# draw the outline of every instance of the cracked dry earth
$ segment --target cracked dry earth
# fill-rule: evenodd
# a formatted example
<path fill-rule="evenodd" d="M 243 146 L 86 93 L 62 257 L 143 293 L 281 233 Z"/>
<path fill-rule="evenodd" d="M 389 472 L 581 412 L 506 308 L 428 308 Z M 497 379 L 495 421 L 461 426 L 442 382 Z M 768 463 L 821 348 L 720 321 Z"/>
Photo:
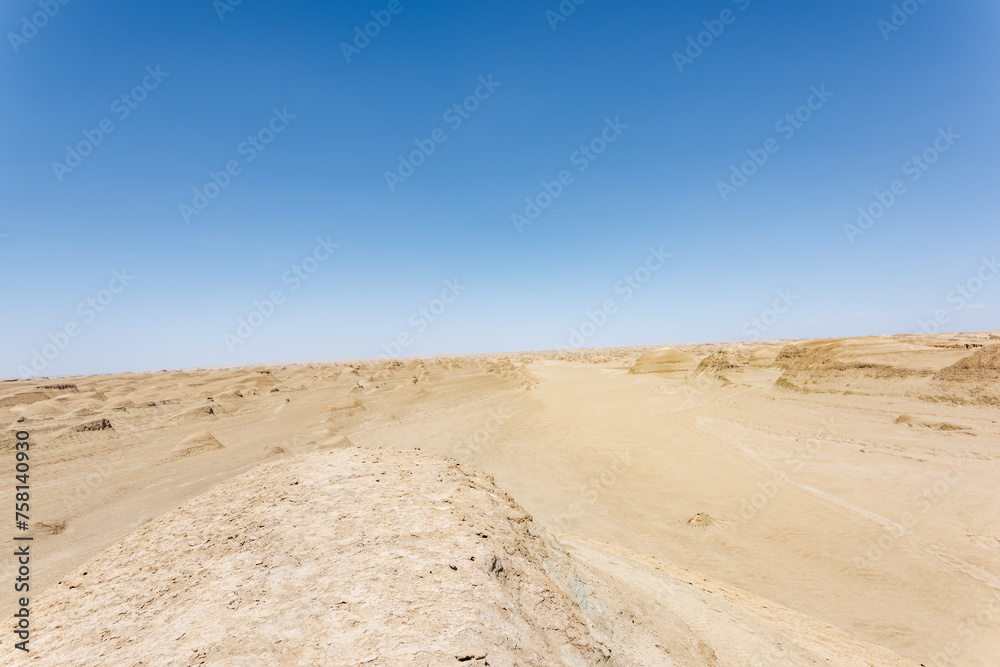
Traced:
<path fill-rule="evenodd" d="M 144 526 L 64 579 L 38 600 L 33 612 L 40 621 L 33 653 L 42 664 L 86 665 L 249 664 L 300 665 L 597 665 L 610 652 L 592 637 L 582 614 L 545 572 L 545 563 L 562 555 L 524 510 L 487 478 L 444 459 L 416 452 L 347 449 L 309 454 L 264 466 L 229 481 Z"/>

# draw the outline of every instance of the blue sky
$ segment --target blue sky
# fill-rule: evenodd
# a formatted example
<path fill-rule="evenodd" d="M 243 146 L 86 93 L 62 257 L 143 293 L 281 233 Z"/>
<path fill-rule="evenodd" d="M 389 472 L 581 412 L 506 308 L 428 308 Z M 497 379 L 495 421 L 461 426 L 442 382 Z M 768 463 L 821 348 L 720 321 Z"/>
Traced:
<path fill-rule="evenodd" d="M 996 330 L 1000 284 L 990 261 L 1000 250 L 997 227 L 1000 132 L 1000 7 L 988 0 L 887 2 L 781 3 L 752 0 L 673 3 L 588 0 L 563 17 L 559 1 L 449 4 L 415 0 L 340 3 L 184 0 L 168 3 L 11 0 L 0 11 L 5 41 L 0 50 L 0 152 L 0 275 L 5 289 L 0 376 L 78 374 L 236 363 L 425 354 L 897 333 L 939 327 L 943 330 Z M 844 230 L 896 183 L 900 193 L 866 229 Z M 718 184 L 762 151 L 768 159 L 724 198 Z M 530 225 L 515 225 L 528 199 L 547 205 Z M 378 17 L 384 22 L 351 49 L 343 48 Z M 412 175 L 398 164 L 420 149 Z M 776 123 L 798 112 L 794 133 Z M 911 159 L 926 152 L 935 162 L 915 167 Z M 408 174 L 390 188 L 385 173 Z M 652 249 L 671 257 L 647 264 Z"/>

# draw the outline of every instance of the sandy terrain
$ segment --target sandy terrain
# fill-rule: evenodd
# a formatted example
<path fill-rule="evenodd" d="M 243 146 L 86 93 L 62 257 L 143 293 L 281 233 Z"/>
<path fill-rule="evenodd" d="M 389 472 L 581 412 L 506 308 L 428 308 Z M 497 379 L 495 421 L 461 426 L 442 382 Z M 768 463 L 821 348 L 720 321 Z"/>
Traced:
<path fill-rule="evenodd" d="M 169 664 L 240 664 L 246 643 L 266 652 L 268 664 L 996 665 L 1000 640 L 1000 333 L 591 350 L 213 369 L 0 382 L 1 449 L 9 473 L 15 426 L 32 433 L 33 657 L 38 664 Z M 5 640 L 2 664 L 20 662 Z M 0 576 L 12 580 L 13 562 L 5 558 Z"/>

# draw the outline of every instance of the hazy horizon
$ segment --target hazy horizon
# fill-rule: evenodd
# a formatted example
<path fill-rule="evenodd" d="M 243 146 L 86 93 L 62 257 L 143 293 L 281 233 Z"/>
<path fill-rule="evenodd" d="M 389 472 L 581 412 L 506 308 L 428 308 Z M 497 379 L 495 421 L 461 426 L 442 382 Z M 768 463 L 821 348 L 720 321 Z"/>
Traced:
<path fill-rule="evenodd" d="M 965 3 L 865 2 L 783 7 L 741 0 L 668 7 L 646 3 L 551 2 L 457 7 L 397 0 L 332 6 L 313 1 L 284 6 L 187 0 L 167 5 L 16 0 L 0 11 L 7 43 L 0 68 L 6 86 L 0 230 L 1 270 L 10 289 L 0 377 L 51 376 L 291 361 L 771 339 L 997 330 L 997 148 L 999 7 L 982 0 Z"/>

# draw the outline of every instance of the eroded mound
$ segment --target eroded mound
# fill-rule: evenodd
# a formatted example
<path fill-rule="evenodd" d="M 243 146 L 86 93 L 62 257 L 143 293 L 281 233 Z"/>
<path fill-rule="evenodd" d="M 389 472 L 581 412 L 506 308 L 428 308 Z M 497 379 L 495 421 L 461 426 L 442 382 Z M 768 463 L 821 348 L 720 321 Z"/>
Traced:
<path fill-rule="evenodd" d="M 941 380 L 990 381 L 1000 380 L 1000 344 L 994 344 L 982 348 L 971 355 L 940 371 L 936 377 Z"/>
<path fill-rule="evenodd" d="M 609 653 L 591 636 L 585 617 L 545 572 L 556 547 L 522 508 L 488 478 L 455 462 L 414 451 L 349 449 L 318 452 L 261 465 L 143 526 L 72 573 L 33 602 L 32 615 L 37 620 L 31 657 L 45 664 L 75 665 L 160 664 L 461 665 L 598 665 Z"/>
<path fill-rule="evenodd" d="M 324 442 L 319 445 L 319 449 L 341 449 L 355 446 L 345 434 L 336 434 Z"/>
<path fill-rule="evenodd" d="M 696 376 L 705 374 L 718 376 L 729 373 L 737 373 L 743 371 L 750 362 L 750 354 L 742 350 L 735 350 L 725 349 L 716 352 L 703 359 L 695 370 Z"/>
<path fill-rule="evenodd" d="M 946 341 L 909 336 L 814 340 L 783 346 L 775 361 L 775 367 L 785 371 L 776 383 L 777 388 L 794 391 L 918 397 L 930 401 L 945 401 L 957 403 L 998 402 L 998 397 L 988 391 L 986 379 L 1000 377 L 999 346 L 988 346 L 968 356 L 968 350 L 983 345 L 975 340 Z"/>
<path fill-rule="evenodd" d="M 682 351 L 672 347 L 669 347 L 654 351 L 639 357 L 629 371 L 629 374 L 664 373 L 682 372 L 686 373 L 694 369 L 698 364 L 698 357 L 688 352 Z"/>
<path fill-rule="evenodd" d="M 224 448 L 223 444 L 219 442 L 211 432 L 207 431 L 201 431 L 186 437 L 171 450 L 171 455 L 175 457 L 189 456 Z"/>

